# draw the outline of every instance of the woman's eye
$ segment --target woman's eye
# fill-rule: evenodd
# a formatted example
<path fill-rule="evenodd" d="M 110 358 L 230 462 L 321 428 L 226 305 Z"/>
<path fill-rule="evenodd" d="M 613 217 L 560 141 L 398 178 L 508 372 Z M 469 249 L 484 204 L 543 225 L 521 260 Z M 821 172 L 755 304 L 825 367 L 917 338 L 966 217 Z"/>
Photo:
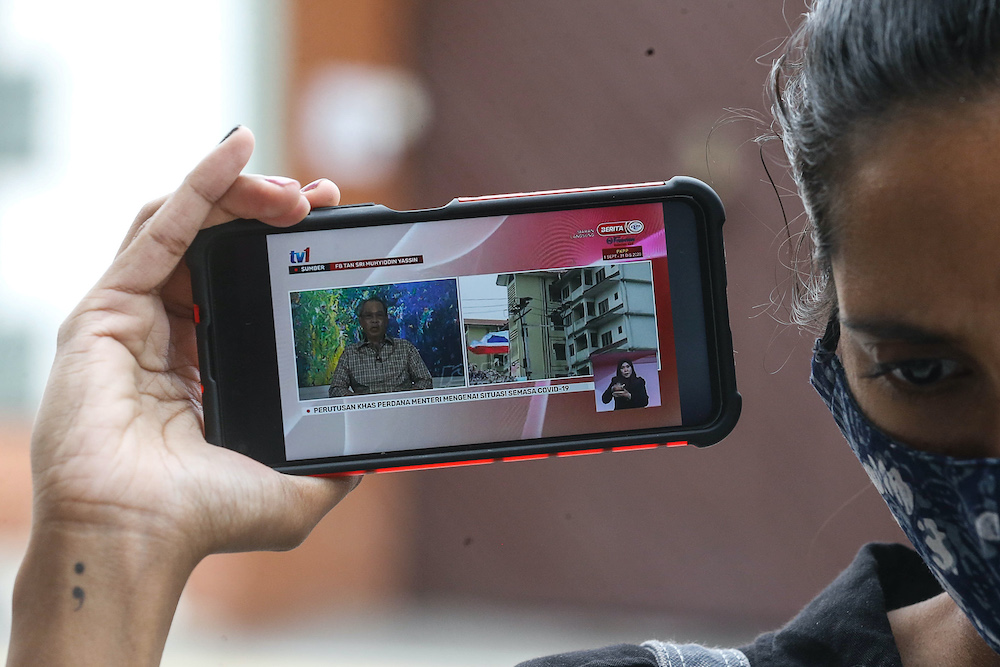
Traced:
<path fill-rule="evenodd" d="M 943 359 L 917 359 L 904 361 L 880 364 L 874 376 L 887 375 L 900 382 L 917 387 L 929 387 L 937 383 L 953 378 L 961 372 L 962 368 L 961 364 L 953 360 Z"/>

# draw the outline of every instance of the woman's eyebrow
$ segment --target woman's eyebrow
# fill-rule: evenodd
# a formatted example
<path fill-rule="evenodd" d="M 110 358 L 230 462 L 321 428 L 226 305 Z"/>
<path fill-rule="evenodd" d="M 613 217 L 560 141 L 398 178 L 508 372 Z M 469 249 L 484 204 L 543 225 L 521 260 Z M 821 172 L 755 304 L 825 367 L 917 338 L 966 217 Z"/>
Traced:
<path fill-rule="evenodd" d="M 954 342 L 951 338 L 938 333 L 934 333 L 910 324 L 888 320 L 841 320 L 841 326 L 855 332 L 879 338 L 921 344 L 942 344 Z"/>

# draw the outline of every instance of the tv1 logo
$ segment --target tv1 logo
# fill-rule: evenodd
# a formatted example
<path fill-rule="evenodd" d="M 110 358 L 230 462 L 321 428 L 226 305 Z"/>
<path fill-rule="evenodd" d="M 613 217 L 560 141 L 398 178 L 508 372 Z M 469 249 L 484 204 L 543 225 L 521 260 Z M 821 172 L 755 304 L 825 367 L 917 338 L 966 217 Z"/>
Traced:
<path fill-rule="evenodd" d="M 306 247 L 303 251 L 290 250 L 290 263 L 294 264 L 297 263 L 308 263 L 310 258 L 310 247 Z"/>

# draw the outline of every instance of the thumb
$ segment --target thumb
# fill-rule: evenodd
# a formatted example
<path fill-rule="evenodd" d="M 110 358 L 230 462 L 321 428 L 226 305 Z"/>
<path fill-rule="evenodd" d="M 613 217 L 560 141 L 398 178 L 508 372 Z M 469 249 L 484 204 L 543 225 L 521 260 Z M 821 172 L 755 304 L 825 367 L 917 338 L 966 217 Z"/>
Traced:
<path fill-rule="evenodd" d="M 152 291 L 169 277 L 183 257 L 199 230 L 203 228 L 216 202 L 223 197 L 236 181 L 249 160 L 254 144 L 253 134 L 245 127 L 238 127 L 207 155 L 187 176 L 181 185 L 151 217 L 144 222 L 129 245 L 119 255 L 99 283 L 100 287 L 143 293 Z"/>

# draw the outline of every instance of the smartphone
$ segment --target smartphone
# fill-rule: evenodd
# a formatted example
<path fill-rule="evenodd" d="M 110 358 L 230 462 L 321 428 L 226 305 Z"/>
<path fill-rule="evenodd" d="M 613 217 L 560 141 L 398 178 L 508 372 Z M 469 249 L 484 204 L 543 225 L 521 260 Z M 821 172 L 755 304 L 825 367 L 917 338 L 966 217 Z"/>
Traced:
<path fill-rule="evenodd" d="M 705 183 L 678 176 L 671 181 L 455 199 L 444 207 L 403 212 L 367 203 L 314 210 L 297 226 L 281 230 L 248 219 L 201 231 L 189 252 L 207 439 L 288 473 L 315 475 L 398 470 L 507 461 L 686 444 L 704 446 L 718 442 L 733 429 L 740 411 L 727 309 L 722 202 Z"/>

